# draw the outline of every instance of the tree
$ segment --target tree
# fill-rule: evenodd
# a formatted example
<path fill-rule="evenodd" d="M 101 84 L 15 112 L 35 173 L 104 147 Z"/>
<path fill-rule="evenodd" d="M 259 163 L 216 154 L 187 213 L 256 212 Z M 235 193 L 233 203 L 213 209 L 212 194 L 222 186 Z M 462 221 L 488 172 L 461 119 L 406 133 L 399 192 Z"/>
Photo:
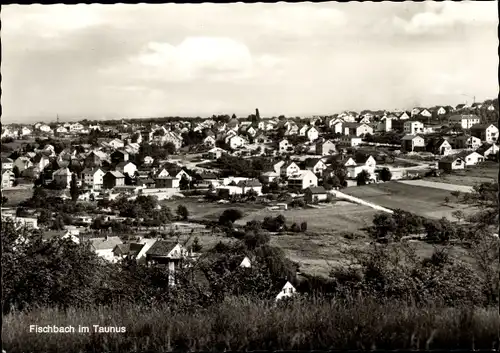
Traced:
<path fill-rule="evenodd" d="M 177 215 L 183 220 L 187 220 L 189 216 L 189 212 L 186 206 L 182 205 L 178 205 L 177 210 Z"/>
<path fill-rule="evenodd" d="M 182 175 L 182 177 L 180 181 L 179 182 L 179 186 L 181 190 L 188 190 L 190 187 L 190 183 L 188 179 L 185 175 Z"/>
<path fill-rule="evenodd" d="M 51 213 L 50 211 L 46 209 L 42 209 L 38 218 L 38 222 L 39 224 L 43 224 L 45 225 L 49 223 L 51 219 Z"/>
<path fill-rule="evenodd" d="M 171 142 L 167 142 L 163 147 L 166 153 L 169 155 L 175 154 L 176 150 L 176 148 L 175 144 Z"/>
<path fill-rule="evenodd" d="M 79 193 L 79 189 L 77 183 L 77 178 L 75 173 L 73 173 L 71 177 L 70 188 L 70 193 L 72 201 L 74 202 L 78 200 Z"/>
<path fill-rule="evenodd" d="M 17 165 L 16 164 L 13 168 L 13 172 L 16 179 L 20 177 L 20 173 L 19 169 Z"/>
<path fill-rule="evenodd" d="M 233 223 L 237 220 L 243 217 L 243 213 L 240 210 L 236 209 L 226 209 L 221 215 L 219 218 L 219 223 L 222 224 L 227 223 L 225 222 L 229 221 Z"/>
<path fill-rule="evenodd" d="M 300 227 L 302 232 L 306 232 L 307 230 L 307 222 L 305 221 L 301 223 Z"/>
<path fill-rule="evenodd" d="M 192 247 L 192 251 L 197 253 L 201 251 L 203 247 L 200 243 L 198 237 L 195 237 L 193 241 Z"/>
<path fill-rule="evenodd" d="M 392 174 L 388 168 L 386 167 L 385 167 L 381 170 L 380 175 L 380 177 L 382 181 L 386 182 L 391 180 L 392 176 Z"/>
<path fill-rule="evenodd" d="M 367 183 L 370 179 L 370 175 L 366 170 L 362 170 L 356 177 L 358 187 L 359 186 L 366 185 Z"/>
<path fill-rule="evenodd" d="M 51 228 L 54 230 L 63 230 L 64 228 L 64 220 L 62 216 L 63 215 L 59 215 L 61 214 L 57 215 L 53 223 Z"/>

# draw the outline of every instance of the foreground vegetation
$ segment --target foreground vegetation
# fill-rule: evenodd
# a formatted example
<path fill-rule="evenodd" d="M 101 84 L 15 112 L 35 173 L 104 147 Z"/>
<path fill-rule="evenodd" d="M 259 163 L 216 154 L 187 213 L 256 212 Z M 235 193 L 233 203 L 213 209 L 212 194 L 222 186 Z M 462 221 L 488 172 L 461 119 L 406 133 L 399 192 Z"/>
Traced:
<path fill-rule="evenodd" d="M 260 350 L 311 349 L 488 349 L 498 348 L 498 328 L 500 321 L 497 310 L 423 307 L 411 306 L 401 302 L 378 302 L 370 298 L 361 298 L 348 301 L 316 299 L 299 300 L 277 307 L 264 301 L 252 301 L 241 298 L 229 298 L 222 303 L 194 314 L 181 314 L 173 312 L 166 306 L 145 307 L 137 306 L 119 306 L 65 311 L 47 308 L 39 309 L 29 313 L 14 313 L 4 317 L 3 338 L 7 352 L 34 351 L 53 352 L 104 351 L 112 352 L 163 351 L 179 350 L 186 351 Z M 106 334 L 77 333 L 73 334 L 29 334 L 27 330 L 28 324 L 68 326 L 87 326 L 96 325 L 126 327 L 126 333 Z"/>

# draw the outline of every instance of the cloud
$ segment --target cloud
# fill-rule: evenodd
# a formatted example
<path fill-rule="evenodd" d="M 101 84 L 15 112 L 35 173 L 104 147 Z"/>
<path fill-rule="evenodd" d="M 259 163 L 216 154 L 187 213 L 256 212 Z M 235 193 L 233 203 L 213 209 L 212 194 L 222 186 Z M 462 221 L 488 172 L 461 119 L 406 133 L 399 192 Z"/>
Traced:
<path fill-rule="evenodd" d="M 264 71 L 275 69 L 285 61 L 278 56 L 267 54 L 258 55 L 254 58 L 245 44 L 227 37 L 187 37 L 178 45 L 174 45 L 164 42 L 150 42 L 137 54 L 130 57 L 122 64 L 104 68 L 100 71 L 109 75 L 119 75 L 124 72 L 128 72 L 137 79 L 144 80 L 154 80 L 166 82 L 184 82 L 202 79 L 213 81 L 227 81 L 248 79 L 260 74 Z"/>
<path fill-rule="evenodd" d="M 40 37 L 51 38 L 60 36 L 65 34 L 101 24 L 105 21 L 99 12 L 100 5 L 89 5 L 81 4 L 69 6 L 60 4 L 48 6 L 44 5 L 32 5 L 28 7 L 21 5 L 7 5 L 2 8 L 2 17 L 9 19 L 2 22 L 2 31 L 8 35 L 30 32 Z"/>
<path fill-rule="evenodd" d="M 423 34 L 438 30 L 444 30 L 457 25 L 476 25 L 493 24 L 498 23 L 497 2 L 472 2 L 468 1 L 458 2 L 447 1 L 439 2 L 429 1 L 425 3 L 424 12 L 417 13 L 408 20 L 404 20 L 399 17 L 395 17 L 393 22 L 396 27 L 404 30 L 407 34 Z"/>

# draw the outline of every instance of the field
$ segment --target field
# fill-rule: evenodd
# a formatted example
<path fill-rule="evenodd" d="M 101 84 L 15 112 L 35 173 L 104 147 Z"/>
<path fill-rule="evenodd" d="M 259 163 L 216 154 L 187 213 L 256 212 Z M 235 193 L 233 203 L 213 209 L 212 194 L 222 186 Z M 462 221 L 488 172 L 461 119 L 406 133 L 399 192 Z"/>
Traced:
<path fill-rule="evenodd" d="M 32 188 L 12 188 L 10 189 L 2 190 L 2 196 L 3 196 L 7 197 L 8 201 L 7 202 L 4 206 L 6 207 L 10 207 L 17 206 L 19 203 L 28 199 L 32 196 L 33 192 Z"/>
<path fill-rule="evenodd" d="M 355 232 L 371 224 L 374 215 L 377 211 L 365 206 L 358 205 L 342 201 L 331 204 L 325 204 L 319 208 L 291 209 L 284 211 L 271 211 L 266 208 L 249 214 L 245 217 L 236 223 L 243 224 L 254 219 L 260 221 L 269 216 L 275 217 L 281 213 L 285 216 L 288 224 L 306 222 L 308 223 L 308 231 L 317 233 L 319 232 L 338 233 L 344 231 L 351 232 Z"/>
<path fill-rule="evenodd" d="M 168 206 L 174 213 L 179 205 L 183 205 L 187 207 L 190 215 L 190 219 L 197 220 L 204 219 L 213 220 L 217 220 L 224 210 L 229 208 L 233 208 L 241 210 L 245 216 L 248 213 L 262 209 L 264 206 L 259 204 L 241 203 L 237 203 L 221 204 L 209 202 L 198 202 L 197 199 L 203 199 L 203 195 L 196 197 L 187 197 L 183 199 L 160 201 L 160 205 Z"/>
<path fill-rule="evenodd" d="M 498 181 L 499 164 L 491 161 L 487 161 L 476 166 L 471 166 L 464 170 L 460 170 L 454 171 L 450 174 L 443 174 L 439 177 L 430 177 L 424 179 L 426 180 L 460 185 L 473 186 L 478 183 Z"/>
<path fill-rule="evenodd" d="M 351 195 L 387 208 L 396 209 L 398 208 L 421 216 L 438 219 L 444 217 L 453 219 L 452 213 L 456 210 L 461 210 L 467 214 L 476 210 L 464 204 L 455 203 L 455 197 L 451 196 L 451 191 L 420 186 L 410 185 L 393 181 L 385 183 L 365 185 L 365 186 L 347 188 L 343 191 L 347 194 Z M 451 200 L 447 205 L 444 201 L 447 196 Z"/>

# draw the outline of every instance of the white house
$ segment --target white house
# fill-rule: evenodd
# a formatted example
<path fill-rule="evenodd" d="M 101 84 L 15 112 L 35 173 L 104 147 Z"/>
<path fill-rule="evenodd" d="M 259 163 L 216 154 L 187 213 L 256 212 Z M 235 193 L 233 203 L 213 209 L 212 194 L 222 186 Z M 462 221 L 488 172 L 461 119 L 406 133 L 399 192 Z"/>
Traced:
<path fill-rule="evenodd" d="M 276 297 L 276 301 L 280 300 L 280 299 L 293 296 L 295 293 L 296 295 L 296 289 L 288 280 L 280 292 Z"/>
<path fill-rule="evenodd" d="M 52 131 L 52 129 L 47 125 L 43 124 L 39 126 L 39 130 L 43 132 L 48 133 Z"/>
<path fill-rule="evenodd" d="M 380 132 L 388 132 L 392 130 L 392 118 L 388 117 L 384 117 L 378 122 L 376 126 L 376 130 Z"/>
<path fill-rule="evenodd" d="M 13 160 L 10 158 L 6 157 L 2 157 L 1 160 L 1 169 L 4 170 L 9 170 L 13 169 Z"/>
<path fill-rule="evenodd" d="M 108 142 L 108 143 L 111 147 L 115 149 L 119 149 L 124 147 L 124 142 L 118 139 L 114 139 Z"/>
<path fill-rule="evenodd" d="M 13 168 L 16 167 L 18 168 L 19 172 L 21 172 L 30 167 L 34 165 L 28 157 L 21 156 L 16 159 L 13 164 Z"/>
<path fill-rule="evenodd" d="M 465 161 L 465 165 L 468 166 L 476 165 L 482 162 L 484 162 L 485 157 L 482 155 L 474 151 L 466 151 L 459 153 L 457 156 L 461 158 Z"/>
<path fill-rule="evenodd" d="M 146 165 L 150 165 L 153 164 L 154 160 L 151 156 L 147 156 L 145 157 L 144 158 L 144 162 L 142 162 Z"/>
<path fill-rule="evenodd" d="M 313 126 L 306 131 L 306 137 L 307 137 L 310 142 L 311 140 L 311 142 L 315 140 L 319 137 L 319 133 L 317 129 Z"/>
<path fill-rule="evenodd" d="M 402 112 L 398 117 L 399 120 L 406 120 L 410 119 L 410 117 L 407 112 Z"/>
<path fill-rule="evenodd" d="M 320 159 L 310 159 L 305 162 L 305 169 L 310 170 L 315 174 L 318 175 L 322 175 L 324 170 L 328 169 L 327 168 L 326 164 Z"/>
<path fill-rule="evenodd" d="M 102 188 L 103 182 L 103 178 L 105 174 L 105 173 L 102 169 L 98 168 L 93 169 L 89 168 L 85 169 L 82 172 L 84 183 L 89 186 L 93 189 L 98 190 Z"/>
<path fill-rule="evenodd" d="M 289 151 L 289 148 L 292 148 L 293 150 L 293 147 L 289 142 L 287 139 L 282 139 L 278 144 L 279 149 L 278 147 L 280 153 L 285 153 Z"/>
<path fill-rule="evenodd" d="M 401 139 L 402 145 L 401 147 L 404 152 L 412 152 L 417 147 L 425 147 L 425 139 L 422 137 L 418 135 L 406 135 Z"/>
<path fill-rule="evenodd" d="M 406 134 L 415 135 L 419 133 L 423 133 L 424 128 L 424 124 L 419 121 L 405 121 L 403 125 L 404 127 L 404 131 Z"/>
<path fill-rule="evenodd" d="M 455 138 L 455 147 L 458 149 L 470 149 L 474 150 L 478 149 L 481 145 L 482 143 L 480 138 L 474 136 L 462 135 Z"/>
<path fill-rule="evenodd" d="M 437 115 L 445 115 L 447 112 L 445 108 L 444 107 L 440 107 L 437 111 Z"/>
<path fill-rule="evenodd" d="M 487 158 L 491 155 L 494 155 L 499 152 L 499 148 L 498 145 L 494 144 L 491 144 L 485 143 L 475 151 L 481 154 L 486 158 Z"/>
<path fill-rule="evenodd" d="M 2 170 L 1 179 L 1 187 L 4 188 L 9 188 L 13 186 L 15 180 L 15 176 L 11 169 L 7 169 L 9 170 Z"/>
<path fill-rule="evenodd" d="M 498 137 L 499 135 L 499 131 L 498 127 L 492 124 L 476 124 L 471 127 L 470 131 L 471 135 L 479 138 L 483 141 L 491 144 L 497 142 Z"/>
<path fill-rule="evenodd" d="M 236 135 L 234 136 L 233 136 L 229 139 L 228 143 L 231 149 L 235 149 L 241 147 L 245 144 L 245 140 L 241 137 Z"/>
<path fill-rule="evenodd" d="M 300 171 L 300 167 L 294 162 L 290 161 L 286 162 L 280 167 L 280 175 L 284 177 L 288 177 L 299 172 Z"/>
<path fill-rule="evenodd" d="M 462 129 L 470 129 L 473 125 L 480 124 L 480 118 L 476 115 L 454 115 L 449 118 L 449 124 L 452 125 L 457 125 L 461 126 Z"/>
<path fill-rule="evenodd" d="M 251 268 L 251 262 L 249 258 L 245 256 L 245 257 L 242 261 L 239 266 L 245 268 Z"/>
<path fill-rule="evenodd" d="M 375 159 L 371 156 L 357 156 L 349 158 L 345 163 L 344 166 L 346 166 L 348 177 L 352 179 L 355 179 L 359 173 L 360 173 L 364 170 L 368 172 L 370 175 L 374 175 L 376 167 L 376 163 Z"/>
<path fill-rule="evenodd" d="M 291 189 L 296 189 L 303 190 L 309 187 L 316 187 L 318 184 L 318 179 L 316 175 L 312 171 L 308 170 L 301 170 L 294 174 L 288 177 L 288 187 Z"/>
<path fill-rule="evenodd" d="M 81 124 L 77 122 L 78 123 L 71 124 L 69 127 L 70 132 L 78 132 L 84 129 L 84 126 Z"/>
<path fill-rule="evenodd" d="M 432 117 L 432 114 L 428 109 L 424 109 L 420 111 L 419 114 L 421 116 L 428 118 Z"/>
<path fill-rule="evenodd" d="M 61 126 L 57 127 L 55 131 L 60 134 L 64 134 L 68 133 L 68 131 L 64 126 Z"/>
<path fill-rule="evenodd" d="M 113 263 L 118 261 L 118 258 L 114 255 L 113 251 L 118 244 L 123 244 L 122 240 L 118 237 L 109 237 L 107 236 L 103 238 L 91 238 L 90 241 L 92 250 L 100 257 L 108 261 Z"/>
<path fill-rule="evenodd" d="M 135 174 L 137 170 L 137 168 L 135 164 L 129 161 L 125 161 L 127 162 L 121 162 L 116 165 L 116 170 L 120 171 L 123 174 L 127 174 L 131 177 L 133 177 Z"/>

